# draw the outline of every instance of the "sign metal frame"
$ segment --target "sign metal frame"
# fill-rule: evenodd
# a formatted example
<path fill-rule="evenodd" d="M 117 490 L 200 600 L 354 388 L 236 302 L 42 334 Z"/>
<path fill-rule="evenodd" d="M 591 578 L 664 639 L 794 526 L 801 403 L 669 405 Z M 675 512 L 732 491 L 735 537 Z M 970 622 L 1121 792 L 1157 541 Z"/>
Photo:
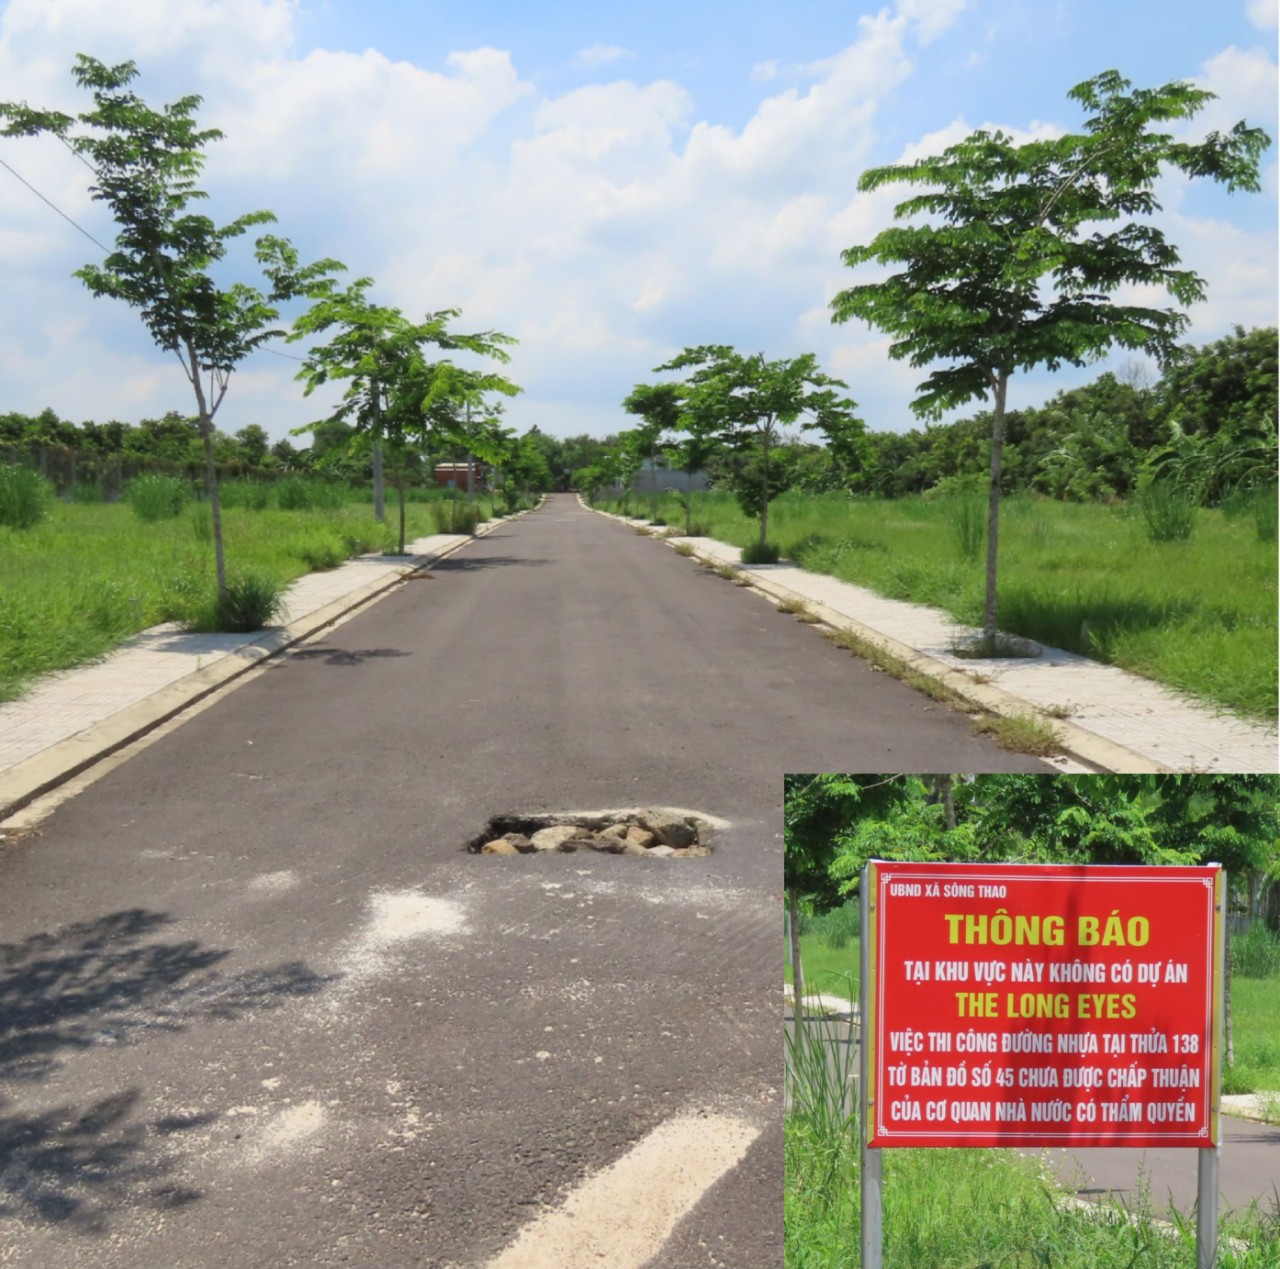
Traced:
<path fill-rule="evenodd" d="M 882 940 L 887 934 L 879 884 L 881 864 L 895 867 L 890 861 L 871 860 L 862 868 L 860 892 L 861 919 L 859 1014 L 860 1082 L 859 1093 L 862 1178 L 861 1209 L 862 1217 L 861 1244 L 863 1269 L 882 1269 L 882 1151 L 902 1144 L 927 1148 L 948 1148 L 956 1141 L 912 1140 L 900 1143 L 875 1138 L 875 1124 L 887 1091 L 876 1077 L 885 1046 L 877 990 Z M 1198 1159 L 1198 1196 L 1196 1222 L 1197 1269 L 1212 1269 L 1216 1261 L 1221 1087 L 1224 1015 L 1226 874 L 1219 864 L 1193 870 L 1211 889 L 1204 965 L 1196 964 L 1204 975 L 1208 1014 L 1204 1037 L 1209 1050 L 1200 1060 L 1206 1084 L 1203 1124 L 1198 1134 L 1215 1144 L 1201 1146 L 1195 1139 L 1161 1142 L 1169 1148 L 1196 1148 Z M 1190 868 L 1176 868 L 1091 865 L 1070 869 L 1040 865 L 1046 877 L 1070 883 L 1073 873 L 1091 881 L 1108 879 L 1160 882 L 1160 872 L 1166 872 L 1165 882 L 1189 879 Z M 1062 1131 L 1038 1141 L 1035 1130 L 1019 1130 L 1011 1143 L 1020 1146 L 1065 1145 L 1151 1146 L 1154 1133 L 1149 1127 L 1141 1140 L 1101 1143 L 1082 1133 L 1074 1142 Z M 968 868 L 971 875 L 978 869 L 987 877 L 1007 876 L 1027 880 L 1035 865 L 978 865 L 941 864 L 917 866 L 956 876 Z M 1034 1062 L 1036 1057 L 1002 1054 L 1002 1063 Z"/>

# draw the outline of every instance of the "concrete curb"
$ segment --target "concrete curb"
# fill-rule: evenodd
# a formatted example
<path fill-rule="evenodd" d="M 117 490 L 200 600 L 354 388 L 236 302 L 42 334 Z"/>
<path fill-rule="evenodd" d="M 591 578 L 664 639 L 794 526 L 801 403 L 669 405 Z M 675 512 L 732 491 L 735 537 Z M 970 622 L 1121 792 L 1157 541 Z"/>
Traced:
<path fill-rule="evenodd" d="M 184 710 L 245 675 L 265 661 L 343 619 L 473 541 L 469 536 L 432 554 L 404 556 L 404 567 L 391 575 L 365 585 L 292 622 L 249 639 L 209 667 L 190 673 L 109 717 L 19 763 L 0 774 L 0 822 L 37 799 L 176 717 Z M 523 512 L 484 523 L 473 536 L 479 537 L 528 513 Z"/>
<path fill-rule="evenodd" d="M 803 602 L 829 629 L 850 631 L 913 670 L 939 682 L 952 693 L 985 712 L 999 716 L 1029 715 L 1053 728 L 1063 755 L 1102 772 L 1146 773 L 1171 773 L 1177 770 L 1077 724 L 1052 717 L 1031 702 L 993 685 L 975 683 L 968 675 L 945 662 L 902 643 L 856 620 L 752 571 L 750 566 L 738 566 L 751 577 L 751 589 L 772 600 L 788 599 Z M 647 523 L 597 510 L 583 501 L 583 507 L 636 529 L 645 528 Z M 715 559 L 695 549 L 692 558 L 703 560 Z"/>

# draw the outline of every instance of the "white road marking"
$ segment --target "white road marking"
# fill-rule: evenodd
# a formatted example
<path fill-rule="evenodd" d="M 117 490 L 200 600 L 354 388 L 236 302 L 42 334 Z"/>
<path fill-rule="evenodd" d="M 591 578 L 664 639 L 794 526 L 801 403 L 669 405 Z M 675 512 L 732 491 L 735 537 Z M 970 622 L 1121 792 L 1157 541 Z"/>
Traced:
<path fill-rule="evenodd" d="M 615 1162 L 582 1182 L 560 1207 L 534 1220 L 486 1269 L 598 1269 L 604 1263 L 611 1269 L 639 1269 L 656 1255 L 681 1219 L 690 1212 L 708 1189 L 742 1159 L 761 1130 L 741 1118 L 717 1114 L 688 1114 L 666 1121 Z"/>

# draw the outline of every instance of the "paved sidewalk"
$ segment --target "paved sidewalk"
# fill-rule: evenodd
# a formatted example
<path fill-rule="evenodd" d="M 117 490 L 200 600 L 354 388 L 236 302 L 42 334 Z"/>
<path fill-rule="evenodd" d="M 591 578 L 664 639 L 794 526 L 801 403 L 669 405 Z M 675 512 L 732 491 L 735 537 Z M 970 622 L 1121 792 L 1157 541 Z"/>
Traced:
<path fill-rule="evenodd" d="M 427 566 L 473 539 L 465 535 L 439 534 L 409 542 L 407 556 L 368 555 L 353 559 L 333 570 L 305 575 L 287 588 L 284 626 L 255 634 L 192 634 L 171 623 L 152 628 L 130 638 L 99 663 L 50 675 L 17 701 L 0 704 L 0 820 L 68 777 L 137 737 L 280 649 L 315 632 L 398 583 L 406 574 Z M 496 519 L 480 527 L 481 534 L 506 521 Z"/>
<path fill-rule="evenodd" d="M 979 633 L 934 608 L 884 598 L 867 589 L 787 564 L 741 567 L 740 549 L 711 538 L 670 538 L 671 543 L 688 542 L 698 557 L 739 566 L 757 588 L 776 598 L 802 598 L 825 623 L 854 630 L 918 670 L 940 680 L 967 699 L 998 714 L 1025 712 L 1041 716 L 1054 726 L 1066 753 L 1093 767 L 1116 772 L 1277 772 L 1280 768 L 1277 728 L 1237 718 L 1199 703 L 1147 679 L 1064 650 L 1044 646 L 1041 655 L 1029 658 L 964 659 L 951 653 L 954 640 Z"/>

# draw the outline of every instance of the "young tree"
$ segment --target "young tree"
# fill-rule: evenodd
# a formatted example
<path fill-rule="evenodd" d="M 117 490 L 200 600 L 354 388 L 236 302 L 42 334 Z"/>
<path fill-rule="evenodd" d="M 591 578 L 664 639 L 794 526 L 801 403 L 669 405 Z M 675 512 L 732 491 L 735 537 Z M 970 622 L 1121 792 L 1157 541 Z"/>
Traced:
<path fill-rule="evenodd" d="M 658 510 L 657 459 L 661 449 L 660 441 L 663 435 L 677 426 L 679 415 L 679 391 L 676 384 L 645 385 L 637 385 L 622 403 L 628 413 L 639 416 L 643 421 L 626 434 L 628 441 L 635 449 L 638 457 L 649 462 L 652 479 L 651 519 L 657 519 Z"/>
<path fill-rule="evenodd" d="M 1188 320 L 1180 310 L 1112 302 L 1116 290 L 1160 286 L 1182 307 L 1204 298 L 1205 282 L 1180 264 L 1178 252 L 1148 220 L 1159 207 L 1154 191 L 1158 176 L 1171 169 L 1255 192 L 1259 188 L 1258 161 L 1270 138 L 1240 121 L 1225 135 L 1214 132 L 1198 143 L 1178 142 L 1159 125 L 1194 117 L 1214 96 L 1181 81 L 1139 91 L 1113 70 L 1073 87 L 1069 96 L 1090 112 L 1082 132 L 1018 145 L 1004 132 L 977 131 L 936 157 L 865 171 L 858 184 L 864 192 L 899 182 L 932 187 L 896 206 L 896 220 L 927 216 L 927 223 L 883 230 L 869 245 L 849 247 L 842 256 L 850 268 L 869 262 L 906 266 L 887 280 L 850 287 L 832 300 L 834 322 L 859 318 L 893 335 L 889 356 L 918 367 L 941 360 L 951 363 L 929 374 L 912 409 L 933 418 L 976 397 L 993 400 L 983 644 L 996 646 L 996 583 L 1002 440 L 1009 379 L 1016 370 L 1086 364 L 1117 344 L 1169 361 Z"/>
<path fill-rule="evenodd" d="M 328 343 L 311 347 L 297 376 L 305 382 L 307 395 L 332 379 L 348 381 L 341 403 L 328 419 L 296 430 L 295 435 L 337 422 L 351 424 L 362 443 L 387 446 L 399 502 L 399 554 L 405 551 L 405 463 L 413 443 L 442 435 L 454 441 L 463 433 L 456 411 L 472 394 L 492 390 L 513 393 L 520 390 L 501 377 L 463 370 L 446 361 L 428 362 L 423 351 L 428 346 L 467 351 L 508 361 L 504 346 L 516 342 L 510 337 L 494 332 L 465 335 L 449 332 L 448 323 L 460 314 L 455 308 L 428 314 L 423 322 L 413 323 L 396 308 L 371 304 L 366 294 L 373 280 L 361 277 L 342 291 L 331 290 L 295 323 L 290 340 L 333 332 Z"/>
<path fill-rule="evenodd" d="M 658 372 L 691 368 L 684 390 L 688 409 L 710 425 L 713 420 L 728 444 L 758 446 L 760 457 L 760 544 L 766 544 L 768 508 L 770 498 L 769 455 L 781 427 L 799 421 L 802 429 L 817 427 L 842 436 L 853 420 L 854 402 L 838 397 L 832 389 L 848 385 L 819 371 L 814 353 L 768 362 L 762 353 L 744 356 L 728 346 L 689 347 L 674 359 L 657 368 Z"/>
<path fill-rule="evenodd" d="M 243 283 L 220 286 L 211 275 L 232 240 L 276 218 L 267 210 L 248 213 L 221 227 L 190 210 L 193 201 L 207 197 L 195 184 L 204 163 L 204 146 L 222 136 L 218 129 L 197 129 L 195 115 L 201 99 L 192 94 L 155 111 L 128 88 L 138 73 L 132 61 L 110 66 L 80 54 L 72 73 L 79 85 L 92 91 L 95 107 L 75 118 L 58 112 L 34 110 L 23 104 L 0 103 L 1 136 L 55 134 L 88 163 L 96 175 L 91 196 L 109 205 L 118 227 L 115 249 L 101 265 L 87 265 L 75 273 L 94 294 L 121 299 L 137 309 L 157 345 L 176 354 L 195 393 L 212 520 L 219 601 L 226 598 L 226 574 L 214 447 L 214 417 L 227 392 L 231 374 L 244 358 L 277 334 L 278 303 L 300 296 L 319 297 L 332 286 L 332 274 L 344 267 L 331 259 L 300 267 L 296 252 L 286 239 L 264 234 L 255 241 L 255 256 L 271 285 L 264 291 Z"/>
<path fill-rule="evenodd" d="M 682 384 L 669 382 L 649 385 L 637 385 L 623 403 L 628 412 L 641 415 L 656 429 L 655 441 L 667 432 L 680 432 L 682 437 L 661 447 L 669 462 L 686 475 L 685 514 L 685 532 L 690 534 L 692 527 L 692 477 L 694 472 L 702 470 L 723 445 L 720 433 L 720 420 L 715 411 L 699 407 L 697 400 L 689 395 Z M 654 512 L 656 517 L 657 492 L 655 479 Z"/>
<path fill-rule="evenodd" d="M 607 452 L 601 464 L 609 474 L 609 483 L 621 486 L 623 514 L 630 515 L 630 501 L 634 479 L 642 463 L 642 445 L 630 440 L 631 432 L 624 431 L 618 435 L 614 443 Z"/>

